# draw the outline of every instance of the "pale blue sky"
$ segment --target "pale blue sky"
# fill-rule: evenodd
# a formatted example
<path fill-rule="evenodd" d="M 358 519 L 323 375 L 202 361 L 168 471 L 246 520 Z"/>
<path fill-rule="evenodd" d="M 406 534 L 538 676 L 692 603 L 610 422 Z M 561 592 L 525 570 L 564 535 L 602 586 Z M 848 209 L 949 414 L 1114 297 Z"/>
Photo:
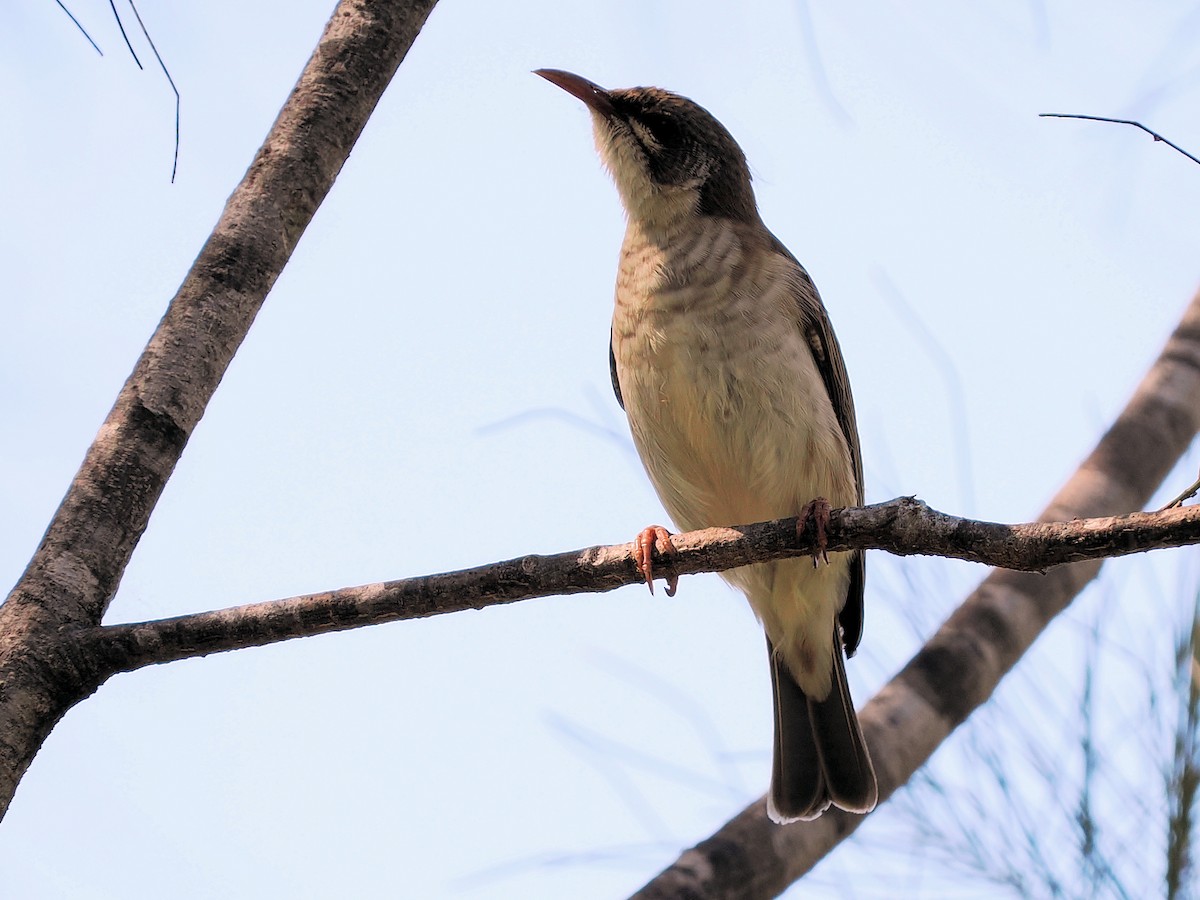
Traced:
<path fill-rule="evenodd" d="M 1200 11 L 1176 3 L 931 3 L 916 13 L 885 4 L 446 0 L 436 9 L 258 319 L 191 442 L 128 571 L 108 621 L 139 620 L 622 540 L 663 515 L 634 455 L 610 390 L 605 346 L 622 216 L 615 192 L 594 155 L 586 110 L 529 70 L 565 67 L 611 87 L 654 83 L 693 97 L 728 125 L 750 157 L 764 219 L 817 280 L 846 353 L 862 432 L 869 501 L 913 492 L 941 509 L 1006 521 L 1032 518 L 1126 399 L 1199 281 L 1200 168 L 1129 127 L 1036 118 L 1045 110 L 1134 117 L 1196 151 Z M 761 635 L 744 602 L 713 576 L 686 579 L 674 600 L 633 588 L 381 627 L 171 665 L 116 678 L 65 717 L 33 764 L 0 831 L 0 872 L 11 897 L 609 897 L 627 894 L 765 789 L 771 713 Z M 178 182 L 170 184 L 173 96 L 155 69 L 136 70 L 103 3 L 72 6 L 107 54 L 99 58 L 49 0 L 6 8 L 0 33 L 4 234 L 0 259 L 7 276 L 0 344 L 1 577 L 15 582 L 112 400 L 300 71 L 333 5 L 329 2 L 167 4 L 142 0 L 138 6 L 184 97 Z M 901 604 L 931 623 L 984 573 L 971 566 L 870 556 L 865 643 L 849 674 L 861 704 L 917 646 Z M 1075 658 L 1080 625 L 1106 608 L 1112 641 L 1144 649 L 1166 640 L 1141 610 L 1168 601 L 1186 553 L 1152 566 L 1132 560 L 1035 648 L 1022 673 Z M 814 874 L 826 886 L 871 852 L 871 871 L 893 880 L 858 883 L 862 897 L 947 889 L 904 817 L 886 808 L 862 831 L 866 849 L 844 848 Z M 1075 701 L 1047 690 L 1035 724 Z M 1132 716 L 1146 705 L 1141 686 L 1122 692 Z M 945 369 L 952 366 L 967 412 L 960 415 Z M 932 594 L 911 597 L 906 577 Z"/>

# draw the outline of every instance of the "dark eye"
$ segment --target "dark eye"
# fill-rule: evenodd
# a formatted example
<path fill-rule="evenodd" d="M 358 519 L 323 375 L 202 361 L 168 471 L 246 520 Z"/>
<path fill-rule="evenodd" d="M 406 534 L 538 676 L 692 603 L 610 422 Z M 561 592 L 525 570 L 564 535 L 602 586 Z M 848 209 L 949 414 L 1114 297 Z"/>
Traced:
<path fill-rule="evenodd" d="M 681 148 L 685 141 L 684 133 L 674 118 L 662 116 L 647 116 L 642 120 L 648 129 L 662 148 L 672 150 Z"/>

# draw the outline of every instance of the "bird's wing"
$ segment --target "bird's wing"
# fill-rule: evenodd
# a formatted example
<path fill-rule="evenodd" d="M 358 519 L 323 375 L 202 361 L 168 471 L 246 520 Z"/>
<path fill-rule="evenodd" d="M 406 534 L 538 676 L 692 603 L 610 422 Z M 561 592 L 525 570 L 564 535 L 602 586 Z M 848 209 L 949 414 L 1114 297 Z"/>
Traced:
<path fill-rule="evenodd" d="M 612 332 L 610 327 L 609 358 L 611 381 L 614 393 L 620 407 L 624 410 L 624 404 L 619 383 L 616 363 L 615 352 L 613 347 Z"/>
<path fill-rule="evenodd" d="M 793 294 L 798 315 L 798 321 L 822 378 L 848 447 L 854 471 L 858 504 L 864 501 L 862 457 L 850 384 L 841 350 L 816 287 L 803 267 L 780 241 L 772 235 L 772 250 L 790 260 L 796 268 Z M 851 580 L 846 602 L 839 616 L 846 655 L 853 655 L 861 639 L 863 624 L 863 598 L 865 583 L 865 556 L 861 551 L 855 553 L 851 566 Z"/>

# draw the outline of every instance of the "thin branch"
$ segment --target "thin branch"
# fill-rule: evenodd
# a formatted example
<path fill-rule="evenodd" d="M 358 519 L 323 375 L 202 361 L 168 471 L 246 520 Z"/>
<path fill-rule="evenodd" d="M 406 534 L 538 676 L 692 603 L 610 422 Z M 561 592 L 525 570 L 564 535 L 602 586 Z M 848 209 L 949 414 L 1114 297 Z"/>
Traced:
<path fill-rule="evenodd" d="M 1162 507 L 1161 510 L 1165 510 L 1180 507 L 1184 502 L 1193 497 L 1200 491 L 1200 479 L 1197 479 L 1183 491 Z"/>
<path fill-rule="evenodd" d="M 133 0 L 129 0 L 129 4 L 134 13 L 140 28 L 164 74 L 175 96 L 175 140 L 171 184 L 175 181 L 177 169 L 180 145 L 180 116 L 181 100 L 180 93 L 172 78 L 147 29 Z"/>
<path fill-rule="evenodd" d="M 1100 571 L 1099 561 L 1056 567 L 1044 576 L 994 569 L 914 656 L 859 712 L 879 780 L 881 803 L 907 782 L 954 730 L 984 702 L 1056 615 L 1063 611 Z M 1198 293 L 1120 416 L 1040 516 L 1042 522 L 1109 515 L 1143 507 L 1200 430 L 1200 297 Z M 701 843 L 683 852 L 679 859 L 634 895 L 639 900 L 775 897 L 806 873 L 864 821 L 864 817 L 832 811 L 813 821 L 778 827 L 766 815 L 765 797 L 758 799 Z"/>
<path fill-rule="evenodd" d="M 610 591 L 642 580 L 633 562 L 632 544 L 591 547 L 547 556 L 531 555 L 454 572 L 403 579 L 141 623 L 72 630 L 64 636 L 90 645 L 105 672 L 130 671 L 144 666 L 380 623 L 420 618 L 548 596 Z M 1061 564 L 1200 543 L 1200 505 L 1162 512 L 1058 522 L 1007 525 L 969 520 L 939 512 L 914 498 L 902 498 L 867 507 L 833 510 L 827 530 L 828 550 L 879 549 L 902 555 L 938 555 L 1036 573 Z M 796 517 L 743 526 L 707 529 L 674 536 L 677 554 L 655 565 L 661 577 L 725 570 L 755 562 L 812 554 L 813 540 L 796 536 Z"/>
<path fill-rule="evenodd" d="M 828 108 L 841 125 L 853 125 L 853 119 L 838 99 L 830 83 L 827 70 L 822 60 L 821 51 L 821 43 L 817 36 L 815 24 L 807 0 L 800 0 L 796 7 L 800 20 L 800 29 L 804 47 L 803 57 L 808 63 L 811 81 Z"/>
<path fill-rule="evenodd" d="M 960 498 L 968 514 L 976 510 L 972 458 L 970 444 L 969 407 L 956 361 L 921 318 L 884 267 L 875 265 L 872 274 L 881 294 L 892 306 L 913 337 L 926 348 L 927 356 L 939 371 L 945 387 L 954 434 L 958 460 L 958 479 L 960 483 Z"/>
<path fill-rule="evenodd" d="M 46 737 L 69 708 L 91 693 L 104 673 L 57 638 L 63 631 L 99 623 L 192 432 L 295 246 L 330 189 L 381 95 L 419 33 L 437 0 L 341 0 L 261 147 L 235 190 L 106 418 L 27 567 L 0 610 L 0 816 L 6 812 L 17 784 Z"/>
<path fill-rule="evenodd" d="M 144 70 L 144 67 L 140 61 L 130 42 L 124 27 L 123 23 L 115 5 L 115 0 L 109 0 L 110 7 L 117 22 L 120 31 L 126 45 L 132 57 L 140 70 Z"/>
<path fill-rule="evenodd" d="M 1038 117 L 1052 117 L 1078 119 L 1128 125 L 1138 128 L 1148 134 L 1157 142 L 1162 142 L 1194 162 L 1200 165 L 1200 159 L 1161 135 L 1145 126 L 1139 122 L 1132 120 L 1114 118 L 1080 114 L 1042 113 Z"/>
<path fill-rule="evenodd" d="M 104 56 L 103 52 L 78 20 L 67 7 L 62 0 L 54 0 L 93 47 L 99 55 Z"/>

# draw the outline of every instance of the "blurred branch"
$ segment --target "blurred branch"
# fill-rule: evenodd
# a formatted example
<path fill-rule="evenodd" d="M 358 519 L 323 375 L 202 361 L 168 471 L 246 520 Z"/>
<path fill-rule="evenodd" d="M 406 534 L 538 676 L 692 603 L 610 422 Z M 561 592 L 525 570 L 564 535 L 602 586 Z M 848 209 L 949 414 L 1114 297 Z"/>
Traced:
<path fill-rule="evenodd" d="M 1077 119 L 1129 125 L 1137 128 L 1148 134 L 1157 142 L 1162 142 L 1194 162 L 1200 165 L 1200 159 L 1139 122 L 1131 120 L 1079 114 L 1043 113 L 1038 117 L 1049 117 Z"/>
<path fill-rule="evenodd" d="M 928 359 L 939 371 L 946 390 L 949 419 L 952 425 L 955 439 L 960 498 L 968 513 L 975 512 L 974 476 L 970 443 L 970 410 L 956 361 L 922 319 L 884 267 L 877 265 L 872 269 L 872 276 L 883 298 L 888 301 L 899 318 L 919 344 L 924 346 Z"/>
<path fill-rule="evenodd" d="M 102 627 L 100 622 L 170 475 L 234 354 L 436 0 L 345 0 L 339 3 L 313 56 L 107 417 L 23 576 L 0 610 L 0 814 L 44 739 L 66 711 L 113 673 L 159 662 L 401 618 L 412 618 L 551 594 L 607 590 L 637 581 L 628 544 L 544 557 L 532 556 L 461 572 L 360 587 L 148 623 Z M 1195 304 L 1119 421 L 1037 524 L 1008 526 L 944 516 L 911 499 L 839 513 L 829 525 L 829 550 L 874 546 L 900 553 L 935 553 L 1032 569 L 1196 541 L 1200 526 L 1196 508 L 1106 520 L 1099 518 L 1140 508 L 1200 426 L 1200 308 Z M 886 798 L 989 694 L 1044 627 L 1099 570 L 1099 562 L 1076 563 L 1042 575 L 995 571 L 892 682 L 867 705 L 863 718 Z M 774 896 L 856 828 L 860 818 L 834 814 L 783 829 L 768 822 L 761 800 L 649 885 L 643 896 Z M 676 538 L 677 554 L 661 563 L 665 574 L 708 571 L 812 552 L 812 541 L 796 539 L 794 519 L 736 529 L 712 529 Z"/>
<path fill-rule="evenodd" d="M 1192 895 L 1190 874 L 1193 869 L 1197 796 L 1200 792 L 1200 655 L 1200 596 L 1193 607 L 1191 626 L 1178 640 L 1176 661 L 1177 681 L 1180 697 L 1180 716 L 1175 732 L 1171 765 L 1167 782 L 1168 817 L 1166 883 L 1166 897 L 1175 900 Z"/>
<path fill-rule="evenodd" d="M 1044 576 L 998 569 L 989 574 L 908 663 L 861 711 L 860 718 L 878 774 L 881 802 L 902 786 L 961 723 L 984 702 L 1044 629 L 1101 570 L 1099 561 L 1057 567 Z M 1200 298 L 1198 294 L 1121 414 L 1039 518 L 1041 522 L 1117 514 L 1143 507 L 1200 429 Z M 643 900 L 775 897 L 807 872 L 865 820 L 834 809 L 813 821 L 777 827 L 767 817 L 762 797 L 712 835 L 688 851 L 634 896 Z"/>
<path fill-rule="evenodd" d="M 800 29 L 804 47 L 801 57 L 808 63 L 811 82 L 828 109 L 838 123 L 844 126 L 853 124 L 853 120 L 839 100 L 830 82 L 827 70 L 822 60 L 821 42 L 817 34 L 816 26 L 807 0 L 799 0 L 795 6 L 800 22 Z"/>

